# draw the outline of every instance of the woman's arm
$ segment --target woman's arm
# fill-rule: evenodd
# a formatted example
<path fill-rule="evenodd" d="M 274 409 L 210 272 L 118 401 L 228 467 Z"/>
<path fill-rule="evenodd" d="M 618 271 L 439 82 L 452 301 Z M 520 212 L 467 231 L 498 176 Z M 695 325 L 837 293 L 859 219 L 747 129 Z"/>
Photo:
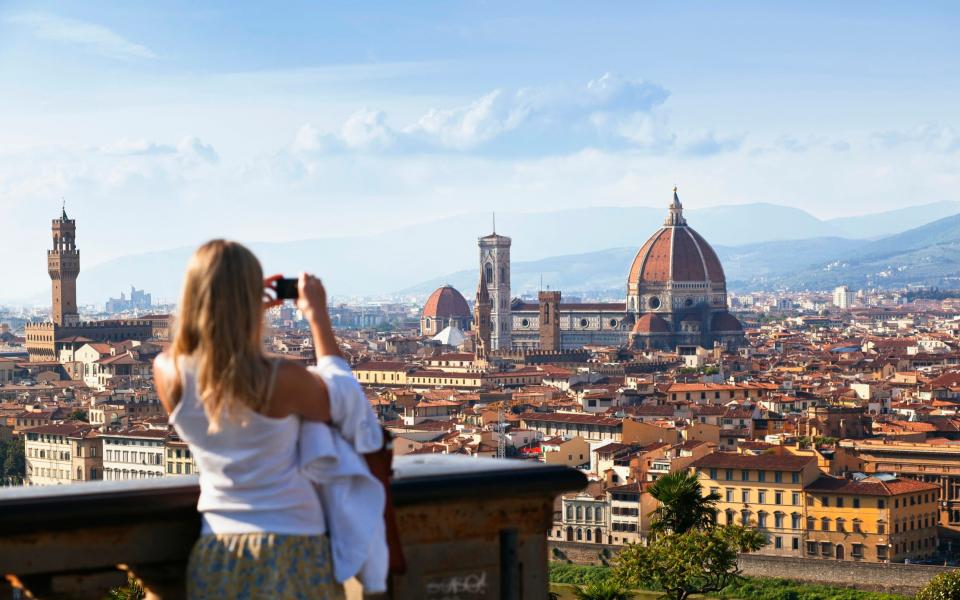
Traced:
<path fill-rule="evenodd" d="M 165 351 L 154 358 L 153 369 L 153 375 L 155 387 L 160 401 L 162 405 L 168 414 L 172 412 L 179 400 L 179 390 L 177 390 L 177 372 L 172 358 Z"/>
<path fill-rule="evenodd" d="M 299 278 L 298 289 L 299 296 L 297 306 L 310 326 L 313 338 L 316 356 L 342 356 L 333 331 L 332 325 L 327 308 L 326 293 L 321 281 L 312 275 L 305 273 L 301 273 Z"/>

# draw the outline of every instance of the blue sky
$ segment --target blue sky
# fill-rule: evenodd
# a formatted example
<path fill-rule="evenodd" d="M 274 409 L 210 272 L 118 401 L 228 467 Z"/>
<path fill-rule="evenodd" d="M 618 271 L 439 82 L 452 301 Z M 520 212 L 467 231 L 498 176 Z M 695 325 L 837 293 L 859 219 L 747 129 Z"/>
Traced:
<path fill-rule="evenodd" d="M 960 197 L 960 10 L 952 3 L 843 2 L 766 3 L 756 2 L 292 3 L 192 2 L 0 2 L 0 244 L 9 296 L 43 288 L 48 219 L 57 212 L 61 196 L 78 220 L 85 266 L 122 254 L 192 244 L 217 235 L 250 240 L 281 240 L 372 232 L 464 212 L 552 210 L 571 206 L 660 205 L 676 182 L 688 207 L 765 201 L 800 207 L 824 219 Z"/>

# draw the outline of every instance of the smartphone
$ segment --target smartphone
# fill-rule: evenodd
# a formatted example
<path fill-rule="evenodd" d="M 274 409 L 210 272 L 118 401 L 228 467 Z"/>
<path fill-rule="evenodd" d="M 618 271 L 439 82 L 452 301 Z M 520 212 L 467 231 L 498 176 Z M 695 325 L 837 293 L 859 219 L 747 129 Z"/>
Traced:
<path fill-rule="evenodd" d="M 283 278 L 276 281 L 275 287 L 276 293 L 276 298 L 279 300 L 294 300 L 298 299 L 298 279 L 292 278 Z"/>

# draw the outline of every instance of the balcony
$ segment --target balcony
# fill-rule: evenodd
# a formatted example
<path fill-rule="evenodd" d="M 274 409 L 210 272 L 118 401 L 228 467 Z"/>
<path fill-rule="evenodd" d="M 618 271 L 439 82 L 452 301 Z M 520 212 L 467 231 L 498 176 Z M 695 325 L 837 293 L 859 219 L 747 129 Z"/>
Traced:
<path fill-rule="evenodd" d="M 552 525 L 554 496 L 585 487 L 585 475 L 570 468 L 523 461 L 470 458 L 446 455 L 396 458 L 393 491 L 398 523 L 408 567 L 406 574 L 392 577 L 387 598 L 442 598 L 461 581 L 481 582 L 470 598 L 546 598 L 548 589 L 546 533 Z M 196 476 L 175 476 L 149 480 L 80 483 L 68 486 L 17 488 L 0 491 L 0 576 L 0 599 L 18 596 L 49 599 L 100 598 L 112 587 L 125 583 L 127 571 L 139 579 L 152 599 L 176 599 L 185 597 L 183 574 L 191 546 L 199 533 L 199 518 L 195 508 L 199 492 Z"/>

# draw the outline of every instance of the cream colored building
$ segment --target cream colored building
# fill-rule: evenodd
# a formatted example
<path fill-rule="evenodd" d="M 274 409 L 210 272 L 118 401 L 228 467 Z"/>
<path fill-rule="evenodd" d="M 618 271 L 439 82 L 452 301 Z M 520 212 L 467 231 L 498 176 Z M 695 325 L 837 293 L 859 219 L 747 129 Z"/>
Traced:
<path fill-rule="evenodd" d="M 165 472 L 165 441 L 168 434 L 167 429 L 129 429 L 124 431 L 102 433 L 104 458 L 103 459 L 104 479 L 111 480 L 144 479 L 163 476 Z"/>
<path fill-rule="evenodd" d="M 68 484 L 74 479 L 73 447 L 72 442 L 92 429 L 88 424 L 66 423 L 68 424 L 53 424 L 24 429 L 22 433 L 25 437 L 26 470 L 25 485 L 45 485 Z"/>

